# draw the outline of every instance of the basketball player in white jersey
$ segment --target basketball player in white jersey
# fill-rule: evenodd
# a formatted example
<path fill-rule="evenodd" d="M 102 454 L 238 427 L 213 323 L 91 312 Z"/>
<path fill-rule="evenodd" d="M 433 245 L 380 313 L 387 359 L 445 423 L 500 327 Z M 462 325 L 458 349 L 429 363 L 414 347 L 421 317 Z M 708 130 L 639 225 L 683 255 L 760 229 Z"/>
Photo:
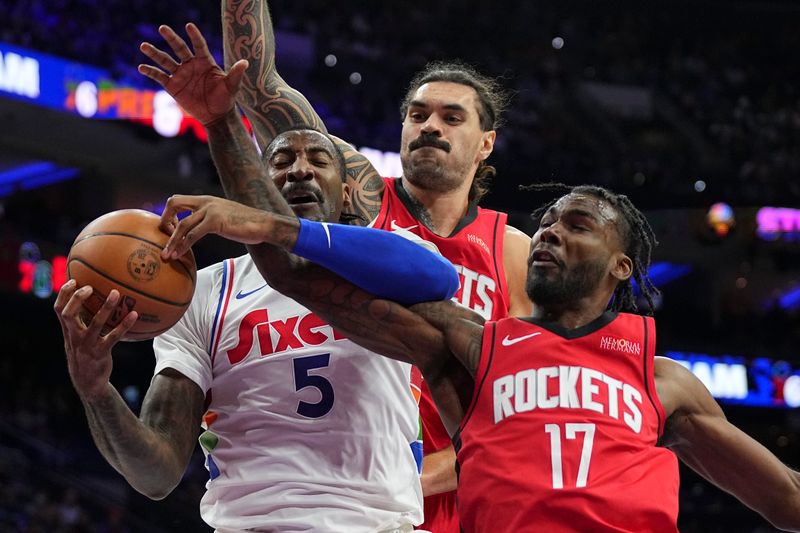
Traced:
<path fill-rule="evenodd" d="M 82 324 L 77 313 L 92 289 L 66 284 L 54 304 L 64 333 L 70 375 L 86 410 L 89 426 L 99 450 L 136 490 L 157 500 L 166 496 L 179 482 L 189 460 L 201 419 L 204 430 L 200 437 L 210 478 L 200 507 L 204 520 L 219 531 L 409 531 L 422 520 L 420 481 L 409 444 L 417 438 L 417 410 L 409 387 L 410 365 L 378 357 L 342 337 L 305 308 L 267 285 L 248 254 L 201 270 L 192 304 L 177 326 L 155 340 L 156 370 L 138 419 L 109 383 L 112 347 L 137 319 L 134 310 L 110 334 L 100 336 L 100 328 L 120 298 L 114 290 L 89 326 Z M 273 201 L 289 223 L 297 224 L 297 218 L 337 221 L 348 200 L 342 160 L 329 136 L 308 129 L 283 132 L 266 148 L 263 166 L 251 142 L 251 158 L 240 161 L 241 172 L 258 167 L 275 181 Z M 413 296 L 425 280 L 433 256 L 415 258 L 415 250 L 405 250 L 402 263 L 385 254 L 373 254 L 376 263 L 365 268 L 378 274 L 376 288 L 391 279 L 389 290 Z M 256 238 L 243 241 L 287 270 L 299 259 Z M 328 238 L 326 252 L 334 253 L 339 233 L 326 225 L 313 225 L 316 240 Z M 232 109 L 224 120 L 237 123 L 236 142 L 250 142 L 240 120 Z M 398 240 L 414 249 L 423 249 L 387 232 L 346 226 L 337 226 Z M 244 205 L 226 220 L 248 225 Z M 167 70 L 166 54 L 154 49 L 147 55 Z M 366 266 L 343 258 L 341 272 Z M 453 276 L 449 298 L 458 286 L 455 272 L 448 263 Z M 168 76 L 151 67 L 150 77 Z M 250 184 L 257 189 L 265 183 L 258 178 Z M 200 211 L 184 222 L 199 220 Z M 231 197 L 248 191 L 226 191 Z M 297 234 L 297 252 L 304 234 Z M 225 154 L 214 154 L 218 163 Z M 386 249 L 399 248 L 394 241 Z"/>

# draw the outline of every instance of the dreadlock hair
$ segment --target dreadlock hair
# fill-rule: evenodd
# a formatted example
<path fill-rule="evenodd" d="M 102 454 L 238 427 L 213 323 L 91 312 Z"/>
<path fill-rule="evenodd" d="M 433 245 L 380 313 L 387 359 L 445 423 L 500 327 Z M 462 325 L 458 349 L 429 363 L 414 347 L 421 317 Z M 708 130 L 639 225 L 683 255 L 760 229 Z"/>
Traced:
<path fill-rule="evenodd" d="M 502 115 L 510 100 L 510 94 L 502 87 L 498 81 L 480 73 L 472 66 L 458 60 L 452 61 L 436 61 L 428 63 L 425 68 L 413 77 L 400 107 L 401 119 L 404 119 L 414 95 L 422 85 L 432 82 L 448 82 L 468 86 L 476 91 L 478 102 L 478 112 L 481 130 L 485 132 L 494 130 L 500 127 L 503 123 Z M 490 179 L 496 175 L 496 169 L 484 161 L 480 162 L 476 170 L 469 193 L 469 200 L 477 202 L 488 193 Z"/>
<path fill-rule="evenodd" d="M 631 279 L 635 280 L 648 304 L 649 308 L 647 314 L 651 315 L 655 307 L 654 300 L 660 293 L 650 280 L 647 274 L 651 259 L 652 250 L 659 244 L 647 219 L 633 204 L 627 196 L 614 193 L 600 186 L 590 185 L 569 186 L 561 183 L 542 183 L 520 186 L 520 190 L 529 191 L 549 191 L 559 193 L 563 196 L 571 193 L 592 195 L 612 205 L 621 216 L 622 224 L 617 224 L 617 228 L 622 244 L 624 253 L 633 259 L 634 267 L 631 277 L 618 285 L 614 292 L 610 307 L 615 311 L 636 312 L 638 308 Z M 538 223 L 547 211 L 558 201 L 559 197 L 548 202 L 535 210 L 530 216 Z"/>

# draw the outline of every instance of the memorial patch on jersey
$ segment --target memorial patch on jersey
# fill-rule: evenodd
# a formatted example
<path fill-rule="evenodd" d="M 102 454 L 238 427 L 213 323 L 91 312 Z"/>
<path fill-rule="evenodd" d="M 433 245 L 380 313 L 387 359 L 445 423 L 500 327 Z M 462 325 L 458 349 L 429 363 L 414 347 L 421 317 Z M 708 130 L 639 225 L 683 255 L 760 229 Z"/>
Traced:
<path fill-rule="evenodd" d="M 493 400 L 494 422 L 496 424 L 511 416 L 537 409 L 546 409 L 559 408 L 591 410 L 615 419 L 621 419 L 633 431 L 638 434 L 642 428 L 642 394 L 637 388 L 591 368 L 562 365 L 524 370 L 497 378 L 493 383 Z"/>
<path fill-rule="evenodd" d="M 641 343 L 632 341 L 627 339 L 609 336 L 602 336 L 599 345 L 601 349 L 633 355 L 641 355 L 642 347 Z"/>

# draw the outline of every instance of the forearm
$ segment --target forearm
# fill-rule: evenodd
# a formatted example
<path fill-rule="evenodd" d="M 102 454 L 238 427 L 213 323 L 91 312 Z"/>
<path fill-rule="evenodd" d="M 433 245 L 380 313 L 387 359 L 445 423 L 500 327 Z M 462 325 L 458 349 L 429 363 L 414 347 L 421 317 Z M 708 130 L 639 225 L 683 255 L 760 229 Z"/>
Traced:
<path fill-rule="evenodd" d="M 185 468 L 163 436 L 136 417 L 113 387 L 109 383 L 107 393 L 91 400 L 82 399 L 92 437 L 98 449 L 111 466 L 123 476 L 135 490 L 153 499 L 161 499 L 170 493 L 180 480 Z"/>
<path fill-rule="evenodd" d="M 223 118 L 206 126 L 209 139 L 210 151 L 226 196 L 230 199 L 245 205 L 268 212 L 285 216 L 288 222 L 297 218 L 278 190 L 266 174 L 265 169 L 260 157 L 237 112 L 233 110 Z M 287 251 L 294 242 L 284 242 L 285 234 L 273 235 L 282 246 L 267 244 L 248 245 L 248 250 L 265 279 L 273 285 L 289 272 L 296 260 Z M 294 236 L 297 230 L 295 225 Z"/>
<path fill-rule="evenodd" d="M 226 197 L 242 204 L 274 213 L 294 217 L 295 215 L 277 188 L 269 178 L 264 165 L 235 108 L 229 112 L 222 118 L 207 125 L 206 127 L 211 155 L 218 172 Z"/>
<path fill-rule="evenodd" d="M 455 468 L 455 462 L 456 458 L 454 448 L 450 446 L 446 448 L 424 456 L 421 480 L 423 495 L 427 497 L 433 495 L 456 490 L 457 486 L 457 478 Z"/>
<path fill-rule="evenodd" d="M 275 39 L 267 0 L 223 0 L 222 7 L 223 35 L 225 62 L 227 69 L 238 59 L 246 59 L 250 62 L 236 100 L 242 107 L 254 130 L 260 146 L 264 148 L 279 132 L 294 126 L 305 125 L 323 132 L 327 131 L 323 122 L 303 95 L 289 86 L 278 74 L 275 67 Z"/>
<path fill-rule="evenodd" d="M 380 212 L 383 193 L 385 186 L 383 179 L 368 159 L 347 142 L 335 136 L 331 136 L 344 158 L 347 175 L 347 183 L 351 188 L 351 203 L 350 208 L 346 214 L 354 217 L 349 220 L 342 220 L 343 223 L 365 226 L 378 216 Z"/>
<path fill-rule="evenodd" d="M 697 427 L 696 431 L 703 431 L 703 439 L 698 438 L 672 447 L 682 461 L 720 488 L 734 495 L 743 503 L 760 514 L 778 528 L 789 531 L 800 531 L 800 475 L 787 467 L 761 444 L 726 422 L 719 421 L 709 424 L 695 418 L 691 423 Z"/>
<path fill-rule="evenodd" d="M 225 67 L 230 68 L 238 59 L 247 59 L 249 64 L 238 99 L 239 103 L 248 111 L 254 110 L 258 102 L 259 88 L 264 86 L 268 79 L 275 71 L 275 41 L 271 18 L 266 0 L 223 0 L 222 5 L 223 40 Z"/>
<path fill-rule="evenodd" d="M 367 228 L 301 220 L 298 238 L 291 251 L 328 269 L 377 297 L 391 300 L 404 304 L 451 299 L 459 287 L 458 275 L 450 262 L 445 258 L 426 249 L 420 245 L 390 232 Z"/>

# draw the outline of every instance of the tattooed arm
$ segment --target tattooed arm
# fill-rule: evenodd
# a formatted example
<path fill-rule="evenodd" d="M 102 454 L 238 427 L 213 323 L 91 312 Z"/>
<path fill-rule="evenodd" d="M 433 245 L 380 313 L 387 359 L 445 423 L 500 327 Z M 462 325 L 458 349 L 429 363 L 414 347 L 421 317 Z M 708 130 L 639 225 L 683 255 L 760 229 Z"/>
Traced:
<path fill-rule="evenodd" d="M 252 126 L 259 145 L 262 149 L 280 132 L 292 127 L 305 126 L 327 132 L 324 124 L 304 95 L 288 85 L 277 72 L 275 65 L 275 38 L 267 0 L 223 0 L 222 12 L 225 64 L 231 69 L 237 60 L 246 59 L 249 63 L 237 98 Z M 378 215 L 384 182 L 369 161 L 349 144 L 337 138 L 333 138 L 345 159 L 349 183 L 353 190 L 353 201 L 348 214 L 356 216 L 352 223 L 365 225 Z"/>
<path fill-rule="evenodd" d="M 483 319 L 476 313 L 449 300 L 414 305 L 410 308 L 369 294 L 318 266 L 309 264 L 304 269 L 303 275 L 295 277 L 287 294 L 308 308 L 350 339 L 372 351 L 395 359 L 411 362 L 419 368 L 430 390 L 445 427 L 451 435 L 455 433 L 470 404 L 481 351 L 483 332 Z"/>
<path fill-rule="evenodd" d="M 153 499 L 163 499 L 181 481 L 195 444 L 201 420 L 204 396 L 200 388 L 188 378 L 173 370 L 167 370 L 155 376 L 145 398 L 139 418 L 134 414 L 109 381 L 112 368 L 112 348 L 132 326 L 138 317 L 136 312 L 130 312 L 119 325 L 106 335 L 102 335 L 102 327 L 118 303 L 119 293 L 112 289 L 103 306 L 87 326 L 80 317 L 81 304 L 92 294 L 92 288 L 87 286 L 77 289 L 73 280 L 62 286 L 55 303 L 54 309 L 61 324 L 70 377 L 84 407 L 91 434 L 98 449 L 111 466 L 123 476 L 134 489 Z"/>
<path fill-rule="evenodd" d="M 139 72 L 160 84 L 188 112 L 203 124 L 208 134 L 210 151 L 227 197 L 241 204 L 296 219 L 293 212 L 266 173 L 266 169 L 241 120 L 234 103 L 234 95 L 247 65 L 246 61 L 238 61 L 227 74 L 219 68 L 209 50 L 206 41 L 197 27 L 190 23 L 185 26 L 194 50 L 169 26 L 159 26 L 159 33 L 168 43 L 177 61 L 170 55 L 149 43 L 142 43 L 140 49 L 157 66 L 146 64 L 139 65 Z M 291 255 L 284 249 L 266 244 L 254 244 L 249 250 L 265 279 L 275 287 L 301 259 Z M 174 212 L 163 221 L 164 230 L 169 231 L 174 217 Z"/>

